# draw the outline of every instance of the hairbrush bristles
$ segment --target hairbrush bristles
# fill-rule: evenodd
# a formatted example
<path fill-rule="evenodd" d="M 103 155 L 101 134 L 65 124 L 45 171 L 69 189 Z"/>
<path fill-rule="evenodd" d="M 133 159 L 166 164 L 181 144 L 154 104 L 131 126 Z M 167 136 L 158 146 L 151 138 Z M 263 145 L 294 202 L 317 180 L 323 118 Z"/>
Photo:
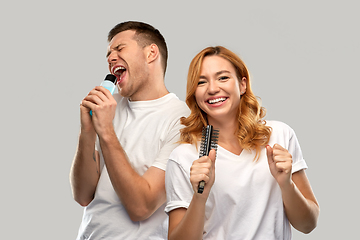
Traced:
<path fill-rule="evenodd" d="M 219 130 L 215 130 L 212 125 L 208 125 L 205 127 L 203 127 L 201 143 L 200 146 L 200 150 L 199 157 L 206 156 L 208 156 L 211 149 L 215 149 L 216 152 L 218 144 L 217 146 L 217 144 L 219 135 Z M 202 181 L 199 184 L 198 189 L 198 193 L 202 193 L 204 189 L 205 183 L 206 182 Z"/>

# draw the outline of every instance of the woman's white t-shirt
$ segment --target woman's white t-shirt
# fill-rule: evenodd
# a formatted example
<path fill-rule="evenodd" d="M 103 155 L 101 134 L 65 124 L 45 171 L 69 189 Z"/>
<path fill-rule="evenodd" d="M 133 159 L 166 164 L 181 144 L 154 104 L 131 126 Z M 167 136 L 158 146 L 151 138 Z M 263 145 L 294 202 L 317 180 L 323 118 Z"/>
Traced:
<path fill-rule="evenodd" d="M 270 172 L 265 148 L 262 149 L 259 161 L 254 161 L 256 151 L 249 151 L 243 150 L 240 155 L 235 155 L 218 145 L 215 167 L 215 182 L 206 203 L 204 232 L 203 239 L 215 239 L 268 240 L 291 239 L 291 228 L 285 213 L 280 188 Z M 178 208 L 187 208 L 191 202 L 193 191 L 190 181 L 190 168 L 194 160 L 199 159 L 199 152 L 194 145 L 182 144 L 172 151 L 166 170 L 166 180 L 167 204 L 165 209 L 167 213 Z M 270 147 L 277 143 L 287 149 L 292 156 L 293 161 L 292 172 L 296 172 L 307 168 L 298 141 L 294 132 L 289 126 L 281 122 L 273 121 L 267 121 L 267 125 L 273 128 L 269 143 Z"/>

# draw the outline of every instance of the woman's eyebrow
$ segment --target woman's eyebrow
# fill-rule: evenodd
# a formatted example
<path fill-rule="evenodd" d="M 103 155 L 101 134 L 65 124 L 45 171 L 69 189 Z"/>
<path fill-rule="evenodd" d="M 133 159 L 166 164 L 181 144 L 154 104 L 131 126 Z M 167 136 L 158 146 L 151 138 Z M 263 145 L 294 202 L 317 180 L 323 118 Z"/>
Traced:
<path fill-rule="evenodd" d="M 231 72 L 227 70 L 221 70 L 217 72 L 216 71 L 215 76 L 216 76 L 226 73 L 231 74 Z M 204 75 L 200 75 L 199 78 L 200 79 L 207 79 Z"/>
<path fill-rule="evenodd" d="M 222 70 L 218 72 L 214 75 L 218 75 L 216 76 L 226 73 L 230 73 L 230 71 L 226 70 Z"/>

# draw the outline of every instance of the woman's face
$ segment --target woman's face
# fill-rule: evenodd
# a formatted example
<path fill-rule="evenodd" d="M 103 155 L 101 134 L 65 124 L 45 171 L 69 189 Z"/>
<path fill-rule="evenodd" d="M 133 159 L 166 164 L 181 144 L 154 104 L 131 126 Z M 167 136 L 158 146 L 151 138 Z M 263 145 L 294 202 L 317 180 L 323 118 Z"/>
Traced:
<path fill-rule="evenodd" d="M 245 92 L 246 88 L 246 78 L 243 78 L 239 83 L 234 66 L 227 60 L 218 56 L 208 56 L 203 59 L 203 62 L 201 68 L 199 81 L 195 93 L 196 101 L 198 105 L 207 115 L 209 124 L 213 124 L 214 121 L 231 121 L 236 119 L 240 101 L 241 92 Z"/>

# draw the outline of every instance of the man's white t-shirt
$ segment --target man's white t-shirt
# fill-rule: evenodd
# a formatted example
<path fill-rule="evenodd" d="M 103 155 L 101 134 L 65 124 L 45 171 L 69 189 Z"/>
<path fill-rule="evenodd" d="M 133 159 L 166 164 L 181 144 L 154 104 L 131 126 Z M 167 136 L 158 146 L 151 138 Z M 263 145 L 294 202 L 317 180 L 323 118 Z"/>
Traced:
<path fill-rule="evenodd" d="M 171 93 L 159 99 L 148 101 L 140 101 L 132 102 L 118 94 L 114 94 L 117 104 L 116 114 L 113 123 L 115 131 L 120 142 L 127 155 L 130 162 L 134 169 L 142 176 L 149 167 L 153 166 L 165 171 L 169 156 L 172 150 L 177 146 L 176 142 L 179 140 L 180 118 L 189 114 L 186 104 L 178 99 L 175 94 Z M 109 240 L 116 239 L 166 239 L 168 225 L 167 216 L 164 212 L 164 205 L 159 208 L 151 217 L 146 220 L 138 222 L 131 221 L 125 209 L 114 190 L 105 165 L 100 146 L 97 140 L 96 147 L 100 154 L 101 175 L 97 187 L 93 201 L 85 208 L 82 222 L 79 231 L 77 239 L 105 239 Z"/>
<path fill-rule="evenodd" d="M 262 149 L 259 161 L 254 161 L 256 151 L 249 151 L 243 150 L 240 155 L 235 155 L 218 145 L 215 167 L 215 182 L 206 203 L 204 232 L 203 239 L 215 239 L 268 240 L 291 239 L 291 228 L 285 213 L 280 188 L 270 172 L 265 148 Z M 167 204 L 165 209 L 167 213 L 178 208 L 188 208 L 193 195 L 193 191 L 190 181 L 190 168 L 194 160 L 199 159 L 199 152 L 194 145 L 182 144 L 171 153 L 166 172 L 166 180 Z M 287 149 L 292 156 L 293 162 L 292 169 L 293 173 L 307 168 L 298 141 L 294 132 L 289 126 L 283 123 L 274 121 L 268 121 L 267 125 L 272 127 L 272 132 L 269 143 L 270 147 L 277 143 Z"/>

